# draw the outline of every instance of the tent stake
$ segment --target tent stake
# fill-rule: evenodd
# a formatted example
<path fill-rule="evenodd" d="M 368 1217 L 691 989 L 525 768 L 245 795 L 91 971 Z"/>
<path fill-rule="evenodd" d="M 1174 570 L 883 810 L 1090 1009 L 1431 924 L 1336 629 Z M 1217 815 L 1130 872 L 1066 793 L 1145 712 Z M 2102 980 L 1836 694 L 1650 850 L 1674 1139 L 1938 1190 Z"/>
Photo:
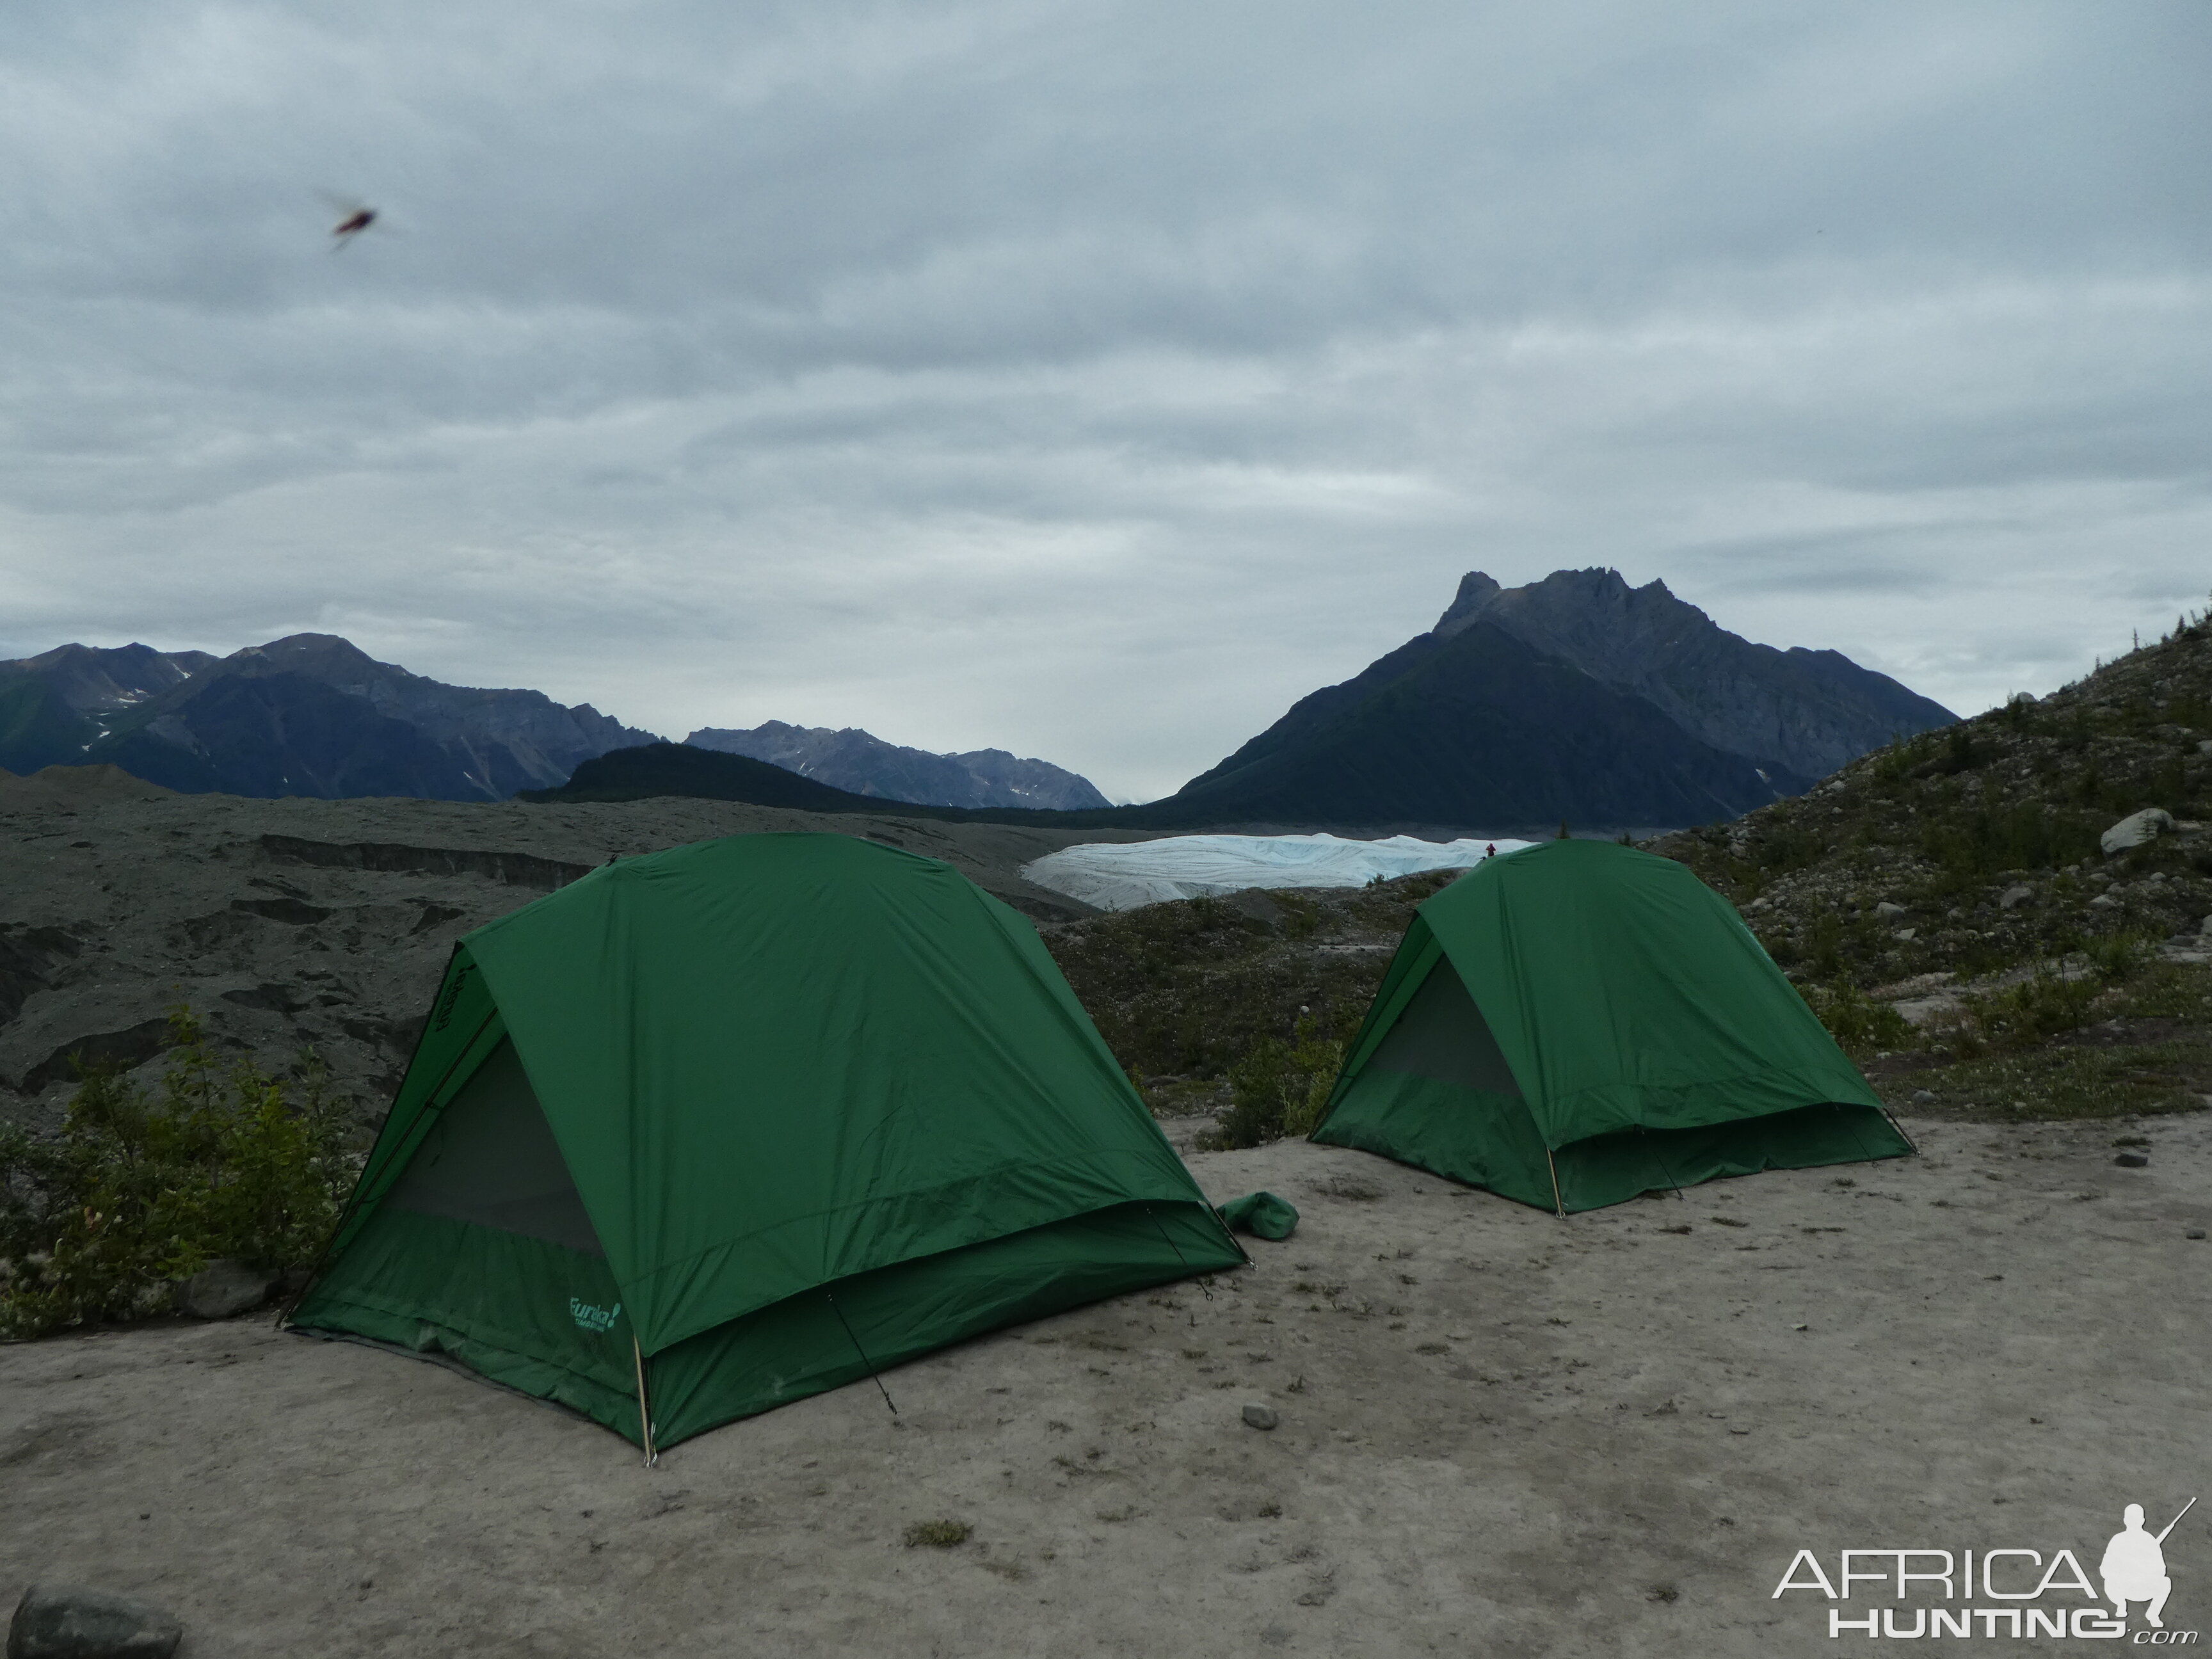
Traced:
<path fill-rule="evenodd" d="M 653 1443 L 653 1436 L 641 1347 L 634 1334 L 633 1349 L 635 1364 L 638 1395 L 640 1404 L 641 1435 L 645 1466 L 651 1468 L 657 1462 L 657 1455 Z"/>
<path fill-rule="evenodd" d="M 1565 1212 L 1553 1150 L 1547 1147 L 1547 1155 L 1555 1200 L 1555 1214 L 1559 1218 L 1564 1218 Z"/>

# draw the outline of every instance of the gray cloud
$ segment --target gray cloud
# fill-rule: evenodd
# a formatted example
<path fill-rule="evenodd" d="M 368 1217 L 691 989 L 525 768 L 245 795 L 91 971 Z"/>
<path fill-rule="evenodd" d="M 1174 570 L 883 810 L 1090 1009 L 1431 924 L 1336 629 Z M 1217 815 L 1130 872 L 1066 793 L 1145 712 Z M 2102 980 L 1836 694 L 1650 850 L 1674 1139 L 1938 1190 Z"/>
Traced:
<path fill-rule="evenodd" d="M 113 5 L 23 0 L 0 29 L 0 653 L 133 638 L 217 649 L 313 626 L 443 678 L 535 685 L 670 732 L 778 719 L 865 726 L 899 742 L 1038 752 L 1138 798 L 1175 787 L 1309 691 L 1427 626 L 1469 567 L 1514 581 L 1590 563 L 1668 585 L 1751 638 L 1838 648 L 1966 709 L 2071 677 L 2205 597 L 2211 139 L 2198 115 L 2212 33 L 2197 5 L 1709 8 L 1089 4 Z M 359 192 L 387 222 L 334 254 L 319 190 Z"/>

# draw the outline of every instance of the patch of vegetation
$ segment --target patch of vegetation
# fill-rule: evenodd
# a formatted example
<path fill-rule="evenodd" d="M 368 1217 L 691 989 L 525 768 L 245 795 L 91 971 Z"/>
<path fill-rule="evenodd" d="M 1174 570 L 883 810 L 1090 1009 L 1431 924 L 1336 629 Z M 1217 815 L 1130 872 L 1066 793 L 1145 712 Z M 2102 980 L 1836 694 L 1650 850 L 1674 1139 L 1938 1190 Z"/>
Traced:
<path fill-rule="evenodd" d="M 1316 1126 L 1345 1058 L 1346 1042 L 1322 1036 L 1316 1021 L 1310 1016 L 1298 1020 L 1291 1042 L 1262 1036 L 1230 1071 L 1233 1103 L 1215 1130 L 1199 1138 L 1201 1150 L 1225 1150 L 1257 1146 L 1283 1137 L 1308 1134 Z"/>
<path fill-rule="evenodd" d="M 2087 1120 L 2202 1110 L 2197 1093 L 2212 1074 L 2212 1041 L 2201 1033 L 2172 1041 L 2139 1046 L 2054 1043 L 2020 1053 L 1993 1055 L 1910 1074 L 1911 1084 L 1935 1095 L 1936 1103 L 1915 1107 L 1916 1110 L 1993 1121 Z"/>
<path fill-rule="evenodd" d="M 1808 792 L 1728 823 L 1675 833 L 1650 848 L 1680 860 L 1742 908 L 1747 923 L 1848 1052 L 1894 1079 L 1925 1085 L 1952 1109 L 2060 1117 L 2192 1108 L 2212 1084 L 2190 1057 L 2212 1034 L 2212 978 L 2161 949 L 2178 936 L 2197 938 L 2212 901 L 2212 612 L 2179 618 L 2175 630 L 2041 700 L 2028 698 L 1863 756 Z M 2172 815 L 2171 830 L 2141 846 L 2105 854 L 2100 836 L 2120 818 L 2153 806 Z M 1933 994 L 1942 986 L 1965 994 L 1935 1029 L 1907 1031 L 1891 1000 Z"/>
<path fill-rule="evenodd" d="M 1046 943 L 1121 1066 L 1139 1077 L 1224 1080 L 1266 1041 L 1291 1048 L 1310 1040 L 1297 1034 L 1304 1021 L 1321 1042 L 1346 1042 L 1355 1034 L 1414 908 L 1461 873 L 1442 870 L 1350 890 L 1269 890 L 1168 902 L 1084 920 L 1046 930 Z"/>
<path fill-rule="evenodd" d="M 41 1141 L 18 1125 L 0 1124 L 0 1338 L 29 1338 L 86 1322 L 143 1316 L 168 1308 L 174 1284 L 221 1257 L 277 1270 L 309 1264 L 321 1251 L 360 1168 L 348 1115 L 329 1094 L 321 1066 L 309 1056 L 296 1096 L 246 1061 L 218 1059 L 190 1010 L 180 1006 L 170 1013 L 171 1057 L 157 1097 L 151 1099 L 109 1067 L 88 1072 L 70 1103 L 59 1139 Z"/>
<path fill-rule="evenodd" d="M 962 1545 L 970 1538 L 973 1529 L 969 1522 L 941 1518 L 912 1523 L 904 1530 L 903 1541 L 907 1547 L 926 1547 L 938 1548 L 952 1548 Z"/>
<path fill-rule="evenodd" d="M 1801 994 L 1840 1047 L 1856 1060 L 1913 1046 L 1917 1039 L 1913 1028 L 1891 1004 L 1869 998 L 1846 980 L 1839 979 L 1829 985 L 1800 987 Z"/>
<path fill-rule="evenodd" d="M 2029 1048 L 2085 1024 L 2103 987 L 2099 980 L 2087 974 L 2073 978 L 2040 965 L 2027 979 L 1987 994 L 1968 994 L 1964 999 L 1965 1028 L 1956 1046 L 1978 1053 L 1984 1046 L 2010 1050 Z"/>

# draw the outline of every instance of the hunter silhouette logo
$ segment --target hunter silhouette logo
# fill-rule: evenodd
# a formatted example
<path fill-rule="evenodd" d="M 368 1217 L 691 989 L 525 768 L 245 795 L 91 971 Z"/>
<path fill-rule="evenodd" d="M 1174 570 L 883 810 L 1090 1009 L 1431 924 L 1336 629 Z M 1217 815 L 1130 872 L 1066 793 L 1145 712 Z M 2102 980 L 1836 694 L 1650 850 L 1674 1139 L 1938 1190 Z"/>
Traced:
<path fill-rule="evenodd" d="M 2172 1588 L 2161 1553 L 2164 1540 L 2196 1501 L 2193 1496 L 2166 1528 L 2154 1536 L 2145 1532 L 2143 1506 L 2130 1503 L 2123 1512 L 2124 1530 L 2111 1538 L 2099 1568 L 2106 1595 L 2121 1620 L 2127 1618 L 2129 1602 L 2139 1600 L 2149 1602 L 2144 1613 L 2145 1622 L 2154 1629 L 2163 1629 L 2162 1612 Z"/>
<path fill-rule="evenodd" d="M 2096 1565 L 2101 1593 L 2074 1549 L 1993 1548 L 1856 1548 L 1839 1551 L 1832 1578 L 1813 1550 L 1799 1549 L 1771 1594 L 1776 1600 L 1791 1592 L 1810 1592 L 1831 1602 L 1872 1601 L 1888 1605 L 1826 1607 L 1829 1638 L 1858 1635 L 1908 1639 L 1948 1636 L 2032 1639 L 2039 1637 L 2124 1640 L 2136 1646 L 2195 1646 L 2199 1632 L 2167 1629 L 2163 1616 L 2173 1587 L 2164 1551 L 2166 1541 L 2197 1501 L 2192 1496 L 2159 1533 L 2148 1531 L 2143 1505 L 2128 1503 Z M 2142 1626 L 2130 1631 L 2130 1607 L 2141 1608 Z"/>

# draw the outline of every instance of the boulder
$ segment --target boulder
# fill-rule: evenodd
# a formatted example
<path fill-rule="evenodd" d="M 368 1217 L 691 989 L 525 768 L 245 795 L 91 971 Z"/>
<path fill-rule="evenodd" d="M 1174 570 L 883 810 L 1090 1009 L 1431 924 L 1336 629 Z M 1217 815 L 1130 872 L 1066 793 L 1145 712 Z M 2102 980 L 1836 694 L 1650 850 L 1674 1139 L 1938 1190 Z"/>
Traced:
<path fill-rule="evenodd" d="M 2009 910 L 2033 899 L 2034 893 L 2031 886 L 2022 884 L 2007 888 L 1999 896 L 1998 906 L 2001 910 Z"/>
<path fill-rule="evenodd" d="M 2124 817 L 2109 828 L 2100 837 L 2100 849 L 2108 857 L 2150 842 L 2161 834 L 2171 832 L 2176 825 L 2172 816 L 2162 808 L 2148 808 Z"/>
<path fill-rule="evenodd" d="M 193 1317 L 210 1320 L 227 1318 L 255 1309 L 265 1301 L 278 1279 L 277 1273 L 230 1259 L 218 1259 L 198 1273 L 179 1284 L 176 1303 L 179 1310 Z"/>
<path fill-rule="evenodd" d="M 2212 738 L 2198 741 L 2197 748 L 2200 754 L 2209 758 L 2212 758 Z"/>
<path fill-rule="evenodd" d="M 161 1609 L 134 1599 L 86 1589 L 33 1584 L 27 1589 L 15 1611 L 8 1632 L 5 1659 L 171 1659 L 182 1638 L 181 1625 Z"/>
<path fill-rule="evenodd" d="M 1902 916 L 1907 913 L 1906 907 L 1891 901 L 1883 901 L 1877 903 L 1874 909 L 1877 917 L 1887 920 Z"/>
<path fill-rule="evenodd" d="M 1279 1416 L 1273 1409 L 1262 1405 L 1246 1405 L 1242 1410 L 1242 1419 L 1246 1425 L 1259 1430 L 1273 1430 L 1279 1425 Z"/>

